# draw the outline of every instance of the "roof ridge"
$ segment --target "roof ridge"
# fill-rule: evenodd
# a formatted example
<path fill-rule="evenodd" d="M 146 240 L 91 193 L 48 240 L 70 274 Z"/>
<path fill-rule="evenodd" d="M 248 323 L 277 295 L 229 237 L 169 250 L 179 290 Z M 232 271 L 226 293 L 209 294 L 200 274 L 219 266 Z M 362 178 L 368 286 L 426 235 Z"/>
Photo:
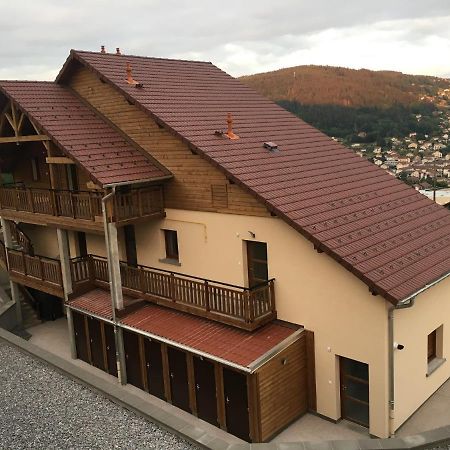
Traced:
<path fill-rule="evenodd" d="M 53 81 L 49 80 L 10 80 L 0 79 L 0 83 L 32 83 L 53 84 L 57 84 Z"/>
<path fill-rule="evenodd" d="M 167 58 L 159 57 L 147 56 L 128 54 L 121 53 L 120 55 L 113 53 L 108 53 L 110 52 L 103 53 L 96 51 L 79 50 L 75 49 L 71 49 L 71 52 L 78 54 L 83 53 L 93 54 L 103 56 L 127 57 L 146 60 L 157 60 L 166 61 L 185 62 L 203 64 L 209 64 L 213 65 L 214 64 L 210 61 L 193 60 L 174 58 Z"/>

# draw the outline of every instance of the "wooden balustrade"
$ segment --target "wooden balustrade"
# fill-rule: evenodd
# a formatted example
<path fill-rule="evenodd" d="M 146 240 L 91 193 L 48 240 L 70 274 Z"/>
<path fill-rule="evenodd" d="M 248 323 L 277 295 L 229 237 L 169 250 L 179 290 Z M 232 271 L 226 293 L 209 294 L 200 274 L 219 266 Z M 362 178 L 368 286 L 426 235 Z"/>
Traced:
<path fill-rule="evenodd" d="M 121 279 L 124 292 L 132 297 L 147 299 L 177 309 L 248 329 L 252 329 L 275 318 L 274 280 L 270 280 L 266 283 L 251 289 L 159 269 L 140 265 L 133 267 L 121 261 Z M 109 279 L 107 259 L 93 255 L 83 257 L 72 260 L 72 280 L 75 290 L 88 282 L 106 287 Z"/>
<path fill-rule="evenodd" d="M 104 193 L 99 191 L 75 191 L 17 187 L 0 187 L 0 209 L 11 210 L 84 220 L 94 221 L 102 215 L 102 209 L 101 200 Z M 132 189 L 127 192 L 117 192 L 114 198 L 114 205 L 111 211 L 110 218 L 116 222 L 129 222 L 136 219 L 163 213 L 164 208 L 161 186 L 152 186 Z"/>
<path fill-rule="evenodd" d="M 37 255 L 31 255 L 19 250 L 6 249 L 9 270 L 11 277 L 18 276 L 21 283 L 35 287 L 45 289 L 47 286 L 47 291 L 51 293 L 56 292 L 59 296 L 62 292 L 62 278 L 61 265 L 59 260 L 54 259 Z"/>

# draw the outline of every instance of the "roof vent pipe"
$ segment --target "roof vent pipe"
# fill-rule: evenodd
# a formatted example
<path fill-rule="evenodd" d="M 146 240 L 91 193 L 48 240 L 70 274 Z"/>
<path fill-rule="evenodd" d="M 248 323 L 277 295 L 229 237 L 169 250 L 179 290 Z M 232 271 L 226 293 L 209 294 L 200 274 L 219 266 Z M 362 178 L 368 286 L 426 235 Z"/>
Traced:
<path fill-rule="evenodd" d="M 101 45 L 101 53 L 104 54 L 106 53 L 105 46 L 103 45 Z"/>
<path fill-rule="evenodd" d="M 138 82 L 133 79 L 132 72 L 132 68 L 130 63 L 127 63 L 127 69 L 126 67 L 127 76 L 126 80 L 128 84 L 132 85 L 138 88 L 142 88 L 143 86 L 143 84 Z"/>
<path fill-rule="evenodd" d="M 121 52 L 119 47 L 117 47 L 116 50 L 116 55 L 121 55 Z"/>
<path fill-rule="evenodd" d="M 233 130 L 233 121 L 232 116 L 230 112 L 228 112 L 227 117 L 227 121 L 228 129 L 226 135 L 229 139 L 236 140 L 234 139 L 239 139 L 239 136 L 234 133 Z"/>

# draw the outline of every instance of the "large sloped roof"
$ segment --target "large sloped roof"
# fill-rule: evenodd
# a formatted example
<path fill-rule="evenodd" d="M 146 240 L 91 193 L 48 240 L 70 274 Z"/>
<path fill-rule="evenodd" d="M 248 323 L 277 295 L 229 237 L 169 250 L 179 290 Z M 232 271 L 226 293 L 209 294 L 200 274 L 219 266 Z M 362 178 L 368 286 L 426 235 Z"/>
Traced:
<path fill-rule="evenodd" d="M 433 282 L 450 273 L 450 212 L 413 189 L 262 96 L 249 87 L 209 63 L 73 51 L 57 79 L 61 84 L 69 76 L 73 59 L 78 61 L 118 89 L 129 99 L 182 139 L 195 151 L 226 173 L 228 177 L 248 190 L 271 210 L 314 243 L 317 249 L 327 253 L 368 284 L 369 288 L 395 304 L 409 297 Z M 226 114 L 232 112 L 237 140 L 215 135 L 214 131 L 226 129 Z M 131 63 L 133 78 L 144 85 L 140 89 L 126 83 L 126 65 Z M 271 152 L 262 145 L 267 141 L 276 142 L 279 152 Z"/>
<path fill-rule="evenodd" d="M 67 155 L 71 157 L 87 170 L 94 180 L 103 185 L 128 182 L 146 181 L 166 176 L 170 173 L 158 164 L 150 160 L 144 151 L 139 150 L 128 142 L 115 130 L 99 117 L 67 88 L 52 82 L 0 81 L 0 92 L 16 102 L 19 106 Z"/>

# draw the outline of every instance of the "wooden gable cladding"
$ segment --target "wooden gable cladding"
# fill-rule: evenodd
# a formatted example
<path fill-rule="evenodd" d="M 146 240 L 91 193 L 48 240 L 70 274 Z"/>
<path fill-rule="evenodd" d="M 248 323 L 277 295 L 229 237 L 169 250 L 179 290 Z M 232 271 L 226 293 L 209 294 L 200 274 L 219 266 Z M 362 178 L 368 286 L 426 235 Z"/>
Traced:
<path fill-rule="evenodd" d="M 68 83 L 71 88 L 88 102 L 101 114 L 173 173 L 174 177 L 173 181 L 165 185 L 165 203 L 167 208 L 184 209 L 261 216 L 271 216 L 266 208 L 250 195 L 237 185 L 230 184 L 224 174 L 198 155 L 192 153 L 188 146 L 178 138 L 160 126 L 135 105 L 131 104 L 119 93 L 109 85 L 100 81 L 92 72 L 84 68 L 78 68 L 73 74 Z M 221 193 L 216 190 L 217 186 L 221 186 Z M 222 195 L 225 187 L 226 196 Z"/>

